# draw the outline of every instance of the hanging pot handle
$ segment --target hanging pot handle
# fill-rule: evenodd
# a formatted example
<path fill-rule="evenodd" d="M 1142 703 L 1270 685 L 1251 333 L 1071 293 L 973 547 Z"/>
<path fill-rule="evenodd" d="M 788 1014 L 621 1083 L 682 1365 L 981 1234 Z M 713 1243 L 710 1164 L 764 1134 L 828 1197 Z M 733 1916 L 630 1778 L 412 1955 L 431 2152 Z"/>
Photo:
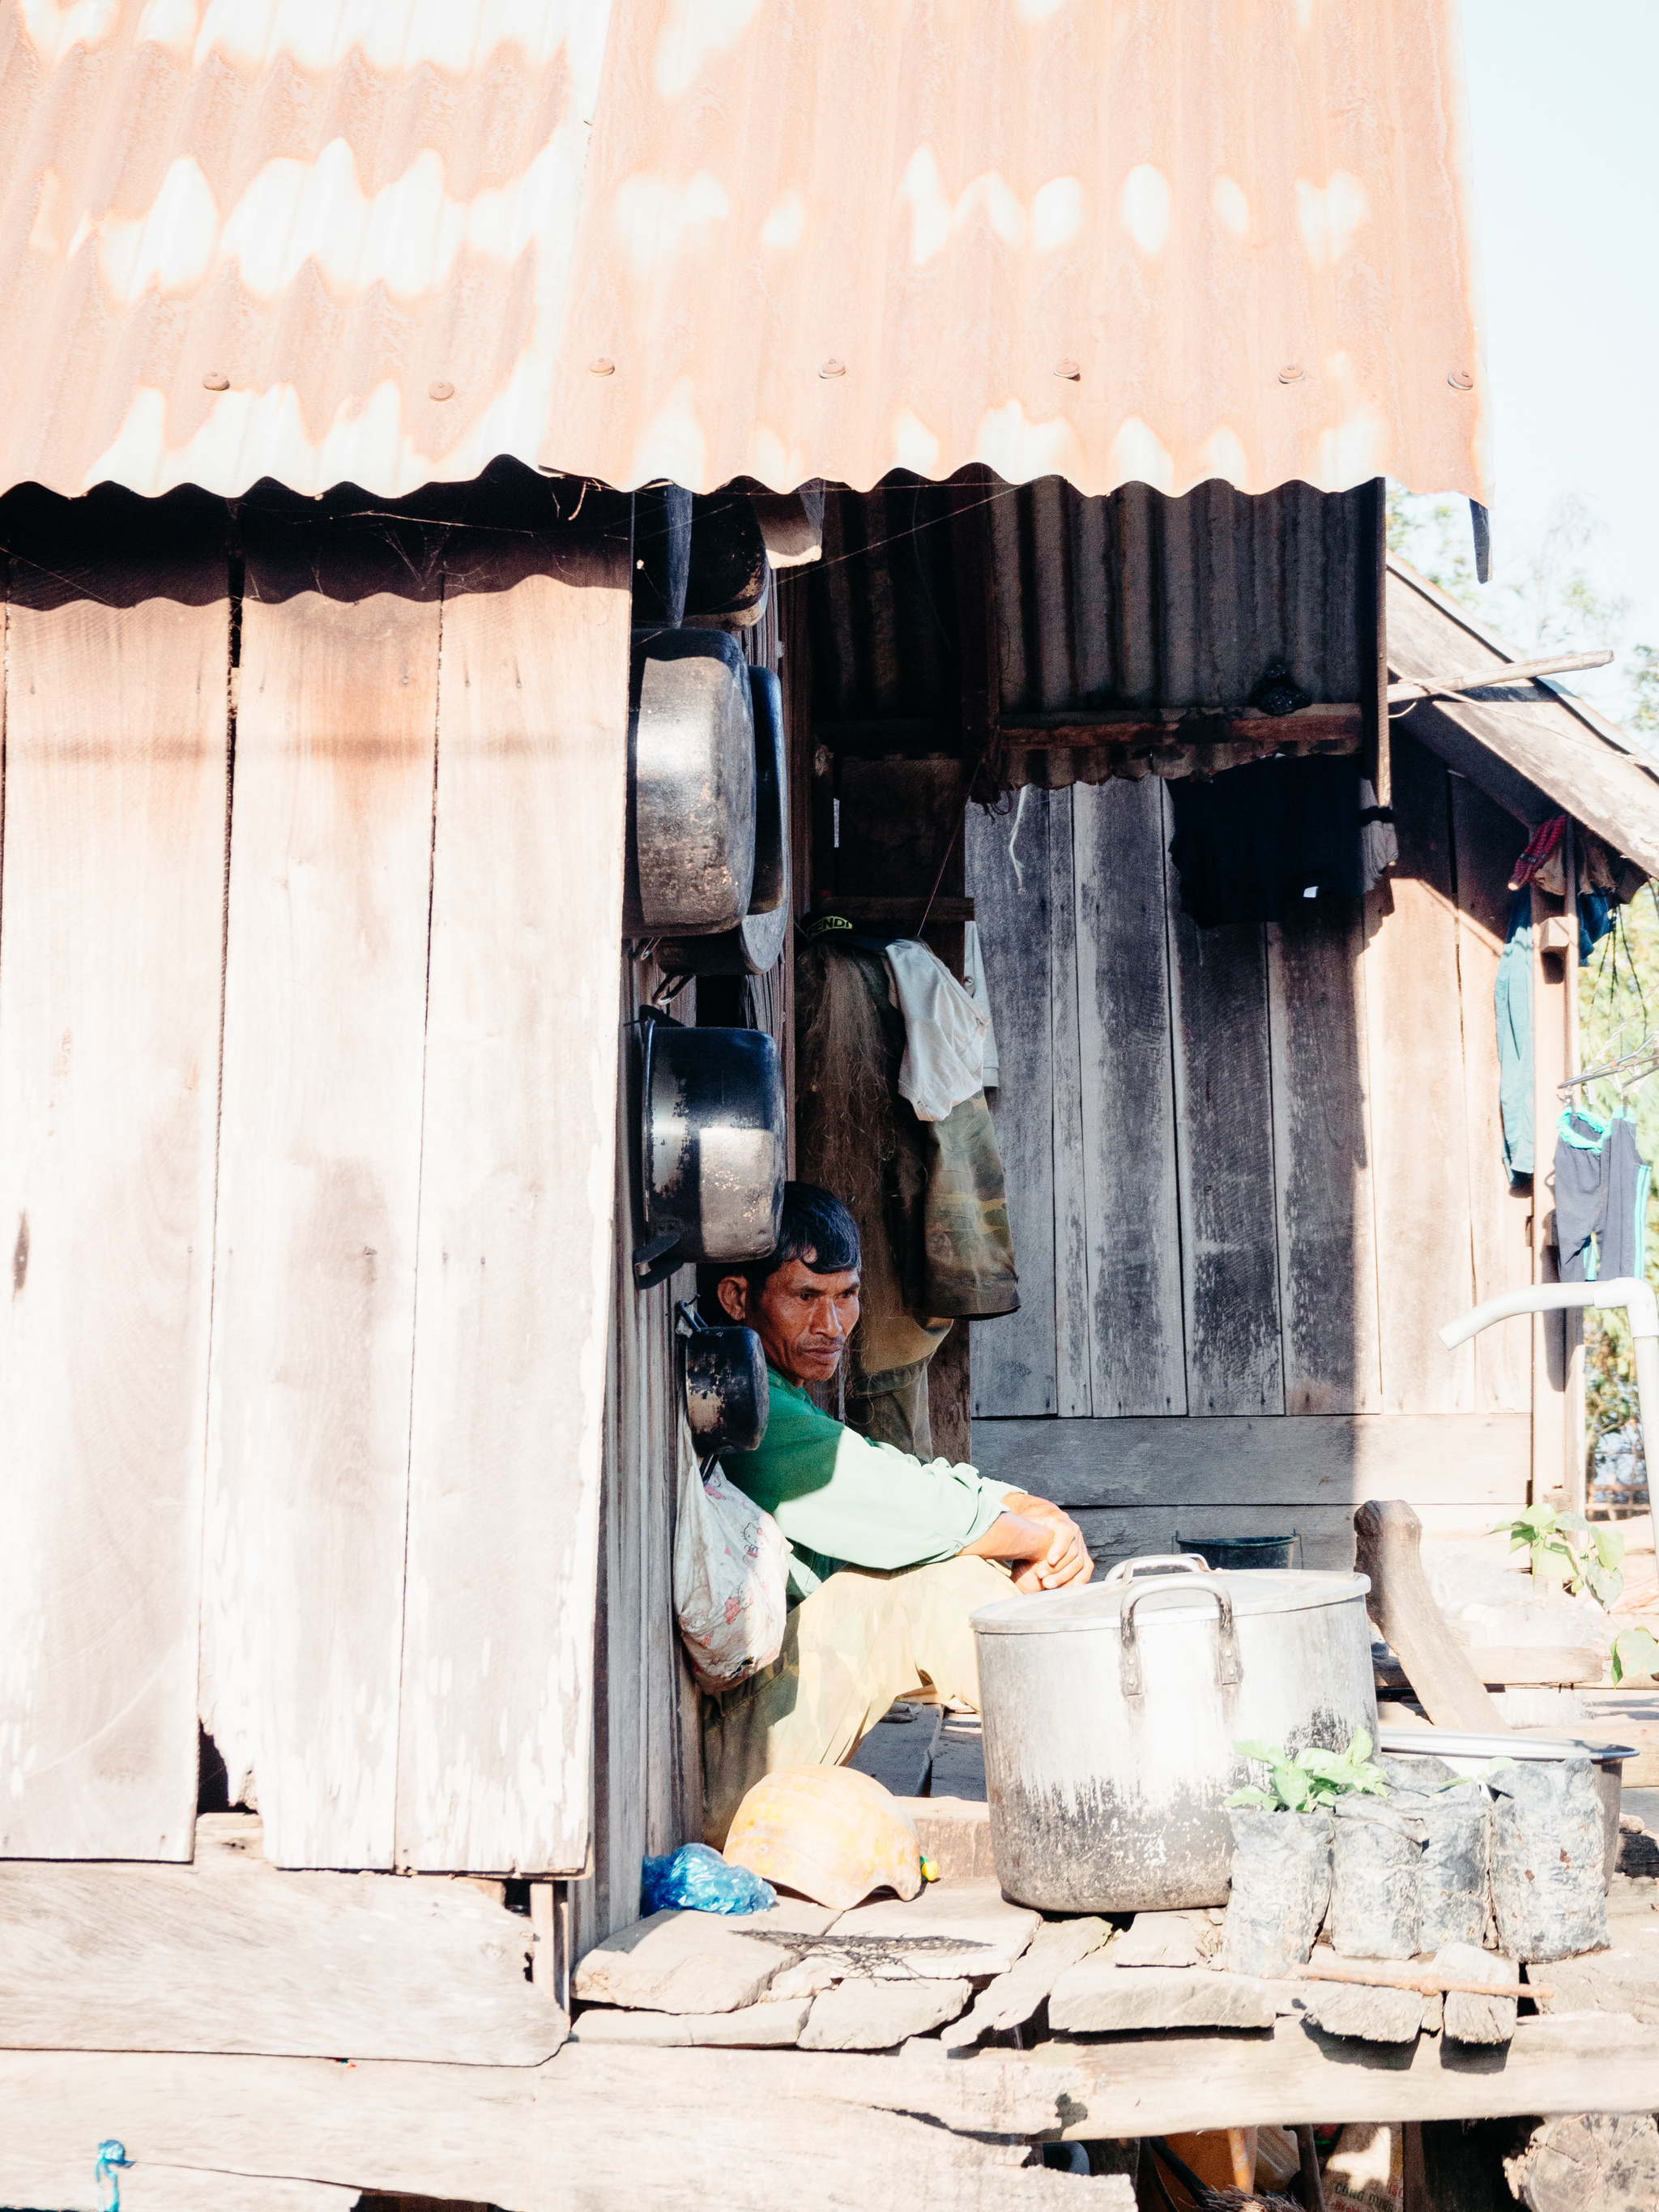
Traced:
<path fill-rule="evenodd" d="M 1121 1627 L 1120 1686 L 1124 1697 L 1142 1696 L 1145 1686 L 1141 1651 L 1133 1617 L 1134 1608 L 1143 1598 L 1154 1593 L 1158 1585 L 1150 1580 L 1127 1592 L 1123 1601 Z M 1216 1678 L 1218 1687 L 1236 1686 L 1242 1680 L 1242 1667 L 1230 1594 L 1219 1582 L 1203 1583 L 1194 1594 L 1214 1598 L 1218 1610 Z"/>

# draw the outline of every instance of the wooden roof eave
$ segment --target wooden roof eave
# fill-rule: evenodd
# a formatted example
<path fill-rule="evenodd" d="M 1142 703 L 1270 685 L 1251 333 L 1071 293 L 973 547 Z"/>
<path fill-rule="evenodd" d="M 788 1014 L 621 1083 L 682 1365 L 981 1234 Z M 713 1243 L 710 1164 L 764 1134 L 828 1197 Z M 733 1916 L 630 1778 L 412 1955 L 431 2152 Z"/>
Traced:
<path fill-rule="evenodd" d="M 1566 811 L 1621 854 L 1659 877 L 1659 776 L 1613 722 L 1547 678 L 1415 704 L 1404 717 L 1409 732 L 1520 820 L 1531 826 L 1555 811 Z M 1390 672 L 1399 678 L 1430 682 L 1491 667 L 1496 674 L 1521 658 L 1428 580 L 1391 557 L 1387 581 L 1387 649 Z"/>

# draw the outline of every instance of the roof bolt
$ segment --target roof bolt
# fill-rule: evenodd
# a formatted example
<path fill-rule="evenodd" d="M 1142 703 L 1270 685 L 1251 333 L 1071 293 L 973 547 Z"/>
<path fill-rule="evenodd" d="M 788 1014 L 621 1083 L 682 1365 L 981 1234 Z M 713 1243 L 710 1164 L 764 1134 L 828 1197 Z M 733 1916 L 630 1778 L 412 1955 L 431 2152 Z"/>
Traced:
<path fill-rule="evenodd" d="M 1079 362 L 1066 358 L 1055 364 L 1053 373 L 1057 379 L 1076 382 L 1080 380 L 1080 368 Z"/>
<path fill-rule="evenodd" d="M 828 380 L 839 380 L 846 375 L 845 364 L 837 359 L 830 358 L 821 364 L 818 373 L 821 379 Z"/>
<path fill-rule="evenodd" d="M 1448 373 L 1448 381 L 1453 389 L 1462 392 L 1468 392 L 1474 389 L 1475 380 L 1473 374 L 1466 370 L 1456 370 Z"/>
<path fill-rule="evenodd" d="M 589 373 L 599 377 L 608 377 L 615 374 L 615 362 L 605 357 L 597 357 L 589 362 Z"/>
<path fill-rule="evenodd" d="M 203 374 L 202 382 L 204 389 L 216 392 L 226 391 L 229 388 L 229 378 L 220 369 L 210 369 Z"/>
<path fill-rule="evenodd" d="M 1282 366 L 1278 373 L 1279 381 L 1284 385 L 1290 385 L 1302 380 L 1306 374 L 1303 365 L 1292 362 Z"/>
<path fill-rule="evenodd" d="M 453 383 L 445 380 L 436 380 L 431 383 L 428 388 L 428 398 L 434 402 L 445 402 L 453 397 L 455 388 Z"/>

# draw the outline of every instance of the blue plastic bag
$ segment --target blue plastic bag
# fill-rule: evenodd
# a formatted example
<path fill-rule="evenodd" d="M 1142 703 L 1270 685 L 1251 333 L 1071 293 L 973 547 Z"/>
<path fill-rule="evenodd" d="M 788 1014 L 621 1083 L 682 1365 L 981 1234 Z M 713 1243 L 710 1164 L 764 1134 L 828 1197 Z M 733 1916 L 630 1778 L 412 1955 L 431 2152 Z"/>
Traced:
<path fill-rule="evenodd" d="M 641 1864 L 641 1917 L 672 1907 L 730 1915 L 746 1914 L 771 1908 L 778 1901 L 772 1886 L 747 1869 L 731 1864 L 705 1843 L 688 1843 L 670 1855 L 646 1858 Z"/>

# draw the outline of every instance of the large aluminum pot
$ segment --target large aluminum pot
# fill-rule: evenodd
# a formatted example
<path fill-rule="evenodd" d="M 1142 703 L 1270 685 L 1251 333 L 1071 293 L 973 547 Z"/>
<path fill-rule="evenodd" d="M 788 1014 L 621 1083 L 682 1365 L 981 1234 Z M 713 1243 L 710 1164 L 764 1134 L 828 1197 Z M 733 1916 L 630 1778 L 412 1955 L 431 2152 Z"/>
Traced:
<path fill-rule="evenodd" d="M 975 1613 L 993 1850 L 1004 1892 L 1020 1903 L 1049 1911 L 1106 1912 L 1218 1905 L 1227 1901 L 1231 1839 L 1224 1800 L 1255 1777 L 1234 1745 L 1254 1738 L 1296 1752 L 1310 1743 L 1341 1751 L 1358 1729 L 1377 1729 L 1365 1576 L 1284 1571 L 1214 1572 L 1197 1556 L 1145 1558 L 1120 1564 L 1097 1585 L 1012 1598 Z"/>

